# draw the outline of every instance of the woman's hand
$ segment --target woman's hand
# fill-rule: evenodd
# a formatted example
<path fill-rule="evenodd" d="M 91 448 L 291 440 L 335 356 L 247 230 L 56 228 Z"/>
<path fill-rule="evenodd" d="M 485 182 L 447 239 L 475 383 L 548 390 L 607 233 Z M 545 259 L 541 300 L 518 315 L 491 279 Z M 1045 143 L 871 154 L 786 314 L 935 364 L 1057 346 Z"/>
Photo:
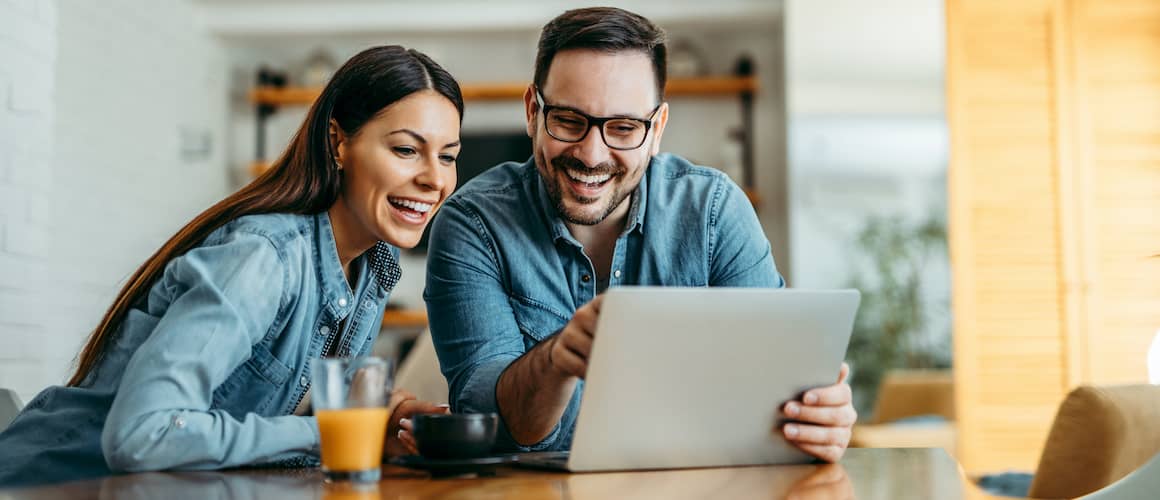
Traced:
<path fill-rule="evenodd" d="M 411 420 L 414 415 L 430 413 L 450 413 L 448 405 L 416 400 L 414 395 L 404 389 L 397 389 L 392 392 L 389 404 L 391 412 L 384 444 L 384 461 L 392 457 L 418 453 L 417 445 L 412 434 L 412 425 Z"/>

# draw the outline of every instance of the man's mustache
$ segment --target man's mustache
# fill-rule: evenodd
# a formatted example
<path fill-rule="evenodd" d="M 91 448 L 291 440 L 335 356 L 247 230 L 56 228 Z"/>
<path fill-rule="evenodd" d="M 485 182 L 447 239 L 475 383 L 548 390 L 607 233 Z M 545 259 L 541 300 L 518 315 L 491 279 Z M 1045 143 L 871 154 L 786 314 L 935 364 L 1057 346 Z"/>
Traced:
<path fill-rule="evenodd" d="M 581 175 L 603 175 L 607 174 L 614 175 L 622 174 L 625 170 L 623 166 L 613 161 L 609 161 L 603 162 L 592 167 L 588 166 L 581 161 L 573 157 L 561 155 L 556 157 L 551 160 L 552 165 L 557 169 L 568 171 Z"/>

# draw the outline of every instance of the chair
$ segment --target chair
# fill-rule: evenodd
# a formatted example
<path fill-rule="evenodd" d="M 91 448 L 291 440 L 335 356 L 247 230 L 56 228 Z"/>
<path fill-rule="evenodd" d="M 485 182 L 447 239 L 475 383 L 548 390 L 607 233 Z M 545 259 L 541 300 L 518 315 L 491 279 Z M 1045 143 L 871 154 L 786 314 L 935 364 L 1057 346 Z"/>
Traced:
<path fill-rule="evenodd" d="M 416 395 L 417 399 L 434 402 L 448 402 L 448 388 L 447 383 L 440 370 L 438 359 L 429 330 L 426 330 L 416 338 L 415 344 L 400 365 L 396 375 L 396 386 L 409 391 Z"/>
<path fill-rule="evenodd" d="M 942 448 L 951 455 L 955 455 L 956 436 L 953 375 L 950 371 L 910 370 L 897 370 L 886 373 L 880 386 L 873 414 L 868 421 L 855 425 L 850 443 L 850 447 L 871 448 L 928 447 Z"/>
<path fill-rule="evenodd" d="M 15 418 L 22 408 L 23 405 L 19 397 L 14 391 L 4 388 L 0 388 L 0 431 L 3 431 Z"/>
<path fill-rule="evenodd" d="M 1160 475 L 1160 462 L 1154 458 L 1160 450 L 1160 386 L 1147 385 L 1102 386 L 1100 387 L 1082 386 L 1071 391 L 1060 406 L 1053 423 L 1028 494 L 1034 498 L 1073 498 L 1097 491 L 1123 478 L 1146 463 L 1154 469 L 1152 476 Z M 1154 488 L 1150 493 L 1160 495 Z"/>

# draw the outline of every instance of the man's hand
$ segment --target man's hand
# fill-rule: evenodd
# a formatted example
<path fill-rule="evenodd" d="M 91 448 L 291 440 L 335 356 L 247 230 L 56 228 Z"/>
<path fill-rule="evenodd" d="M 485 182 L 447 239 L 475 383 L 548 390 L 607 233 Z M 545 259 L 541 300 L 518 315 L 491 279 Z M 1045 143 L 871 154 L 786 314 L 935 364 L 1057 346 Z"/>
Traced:
<path fill-rule="evenodd" d="M 552 344 L 549 348 L 548 358 L 550 366 L 564 374 L 584 379 L 586 375 L 588 360 L 591 350 L 603 295 L 598 295 L 594 299 L 577 310 L 571 319 L 560 332 L 551 339 Z"/>
<path fill-rule="evenodd" d="M 389 404 L 391 410 L 384 445 L 384 462 L 391 457 L 413 454 L 418 454 L 417 445 L 411 432 L 413 428 L 411 420 L 414 415 L 430 413 L 450 413 L 449 407 L 444 404 L 437 404 L 417 400 L 415 396 L 406 390 L 397 389 L 392 392 Z"/>
<path fill-rule="evenodd" d="M 836 462 L 843 456 L 851 437 L 852 427 L 856 420 L 857 414 L 853 407 L 851 390 L 846 381 L 849 371 L 849 365 L 842 363 L 837 384 L 809 390 L 803 396 L 801 401 L 791 401 L 785 404 L 782 409 L 783 415 L 790 421 L 781 430 L 786 439 L 805 452 L 827 462 Z"/>

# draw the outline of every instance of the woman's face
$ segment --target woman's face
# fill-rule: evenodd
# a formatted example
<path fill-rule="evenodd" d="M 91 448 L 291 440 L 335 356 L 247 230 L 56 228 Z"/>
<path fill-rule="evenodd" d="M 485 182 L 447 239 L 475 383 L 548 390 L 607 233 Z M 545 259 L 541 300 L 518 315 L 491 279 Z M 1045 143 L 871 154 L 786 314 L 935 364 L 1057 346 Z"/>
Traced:
<path fill-rule="evenodd" d="M 343 169 L 342 188 L 337 202 L 347 210 L 354 224 L 352 236 L 357 240 L 379 240 L 401 248 L 411 248 L 418 244 L 424 229 L 437 209 L 448 197 L 456 185 L 456 161 L 460 147 L 460 116 L 451 101 L 433 90 L 424 90 L 412 94 L 385 108 L 369 121 L 353 136 L 348 136 L 332 123 L 332 140 L 336 142 L 337 158 Z"/>

